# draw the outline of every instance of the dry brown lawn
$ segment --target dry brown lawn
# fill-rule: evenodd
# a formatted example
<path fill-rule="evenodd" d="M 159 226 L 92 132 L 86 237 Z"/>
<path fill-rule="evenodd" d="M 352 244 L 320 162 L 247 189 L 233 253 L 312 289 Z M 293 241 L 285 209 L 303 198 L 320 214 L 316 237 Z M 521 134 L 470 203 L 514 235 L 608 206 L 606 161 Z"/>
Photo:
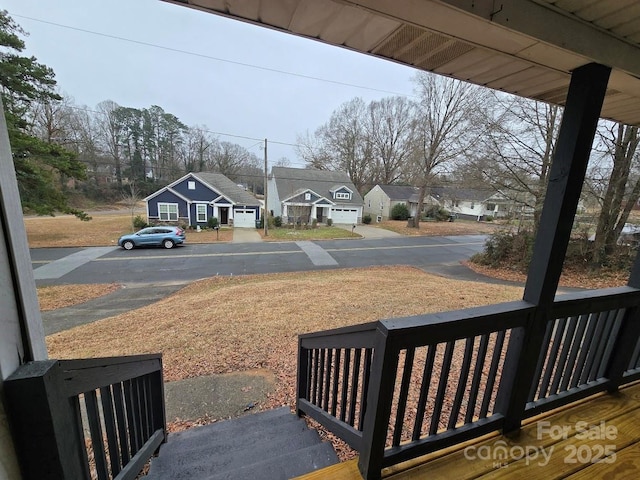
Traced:
<path fill-rule="evenodd" d="M 92 284 L 88 285 L 65 285 L 38 287 L 37 292 L 41 311 L 46 311 L 53 310 L 83 303 L 87 301 L 110 293 L 121 287 L 116 284 Z"/>
<path fill-rule="evenodd" d="M 218 277 L 197 282 L 153 305 L 46 337 L 51 358 L 76 358 L 163 352 L 164 378 L 168 381 L 204 375 L 266 368 L 274 372 L 278 380 L 275 391 L 267 407 L 295 403 L 295 386 L 297 334 L 356 324 L 380 319 L 463 308 L 519 299 L 523 293 L 521 288 L 457 281 L 431 275 L 412 267 L 376 267 L 372 268 L 232 277 Z"/>
<path fill-rule="evenodd" d="M 453 235 L 488 234 L 492 233 L 498 229 L 505 227 L 498 222 L 481 222 L 457 219 L 453 222 L 437 222 L 433 221 L 421 222 L 419 229 L 407 227 L 407 221 L 391 220 L 371 224 L 368 226 L 387 229 L 403 235 L 412 236 L 430 236 Z"/>
<path fill-rule="evenodd" d="M 84 222 L 71 215 L 62 215 L 54 217 L 24 217 L 24 222 L 27 234 L 29 246 L 33 248 L 56 247 L 84 247 L 116 245 L 118 239 L 121 235 L 133 232 L 131 214 L 118 212 L 93 215 L 92 221 Z M 221 229 L 218 236 L 213 230 L 198 232 L 188 230 L 186 239 L 187 243 L 203 243 L 226 242 L 231 241 L 233 233 L 231 229 Z"/>

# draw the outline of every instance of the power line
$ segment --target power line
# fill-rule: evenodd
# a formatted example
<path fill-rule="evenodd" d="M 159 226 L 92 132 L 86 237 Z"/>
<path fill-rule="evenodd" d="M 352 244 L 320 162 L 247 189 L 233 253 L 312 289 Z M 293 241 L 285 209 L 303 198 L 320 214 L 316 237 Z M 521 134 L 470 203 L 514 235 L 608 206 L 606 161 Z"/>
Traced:
<path fill-rule="evenodd" d="M 241 62 L 176 48 L 114 35 L 81 28 L 17 14 L 12 14 L 12 16 L 46 24 L 75 31 L 131 43 L 149 47 L 156 48 L 172 52 L 206 59 L 270 72 L 338 85 L 406 97 L 414 97 L 413 95 L 382 89 L 360 85 L 324 78 L 282 70 L 270 67 L 261 66 L 249 63 Z"/>

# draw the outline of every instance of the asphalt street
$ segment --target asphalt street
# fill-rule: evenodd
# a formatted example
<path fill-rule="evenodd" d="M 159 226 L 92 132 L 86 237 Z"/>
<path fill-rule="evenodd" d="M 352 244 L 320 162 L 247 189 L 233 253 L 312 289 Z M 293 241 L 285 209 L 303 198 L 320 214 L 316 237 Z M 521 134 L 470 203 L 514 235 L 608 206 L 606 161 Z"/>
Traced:
<path fill-rule="evenodd" d="M 390 265 L 411 265 L 446 275 L 448 270 L 460 269 L 460 262 L 482 250 L 486 237 L 482 235 L 467 236 L 411 237 L 320 241 L 207 244 L 188 244 L 168 250 L 157 248 L 137 249 L 126 251 L 117 247 L 31 249 L 31 256 L 37 285 L 100 283 L 182 283 L 218 275 L 237 275 Z"/>

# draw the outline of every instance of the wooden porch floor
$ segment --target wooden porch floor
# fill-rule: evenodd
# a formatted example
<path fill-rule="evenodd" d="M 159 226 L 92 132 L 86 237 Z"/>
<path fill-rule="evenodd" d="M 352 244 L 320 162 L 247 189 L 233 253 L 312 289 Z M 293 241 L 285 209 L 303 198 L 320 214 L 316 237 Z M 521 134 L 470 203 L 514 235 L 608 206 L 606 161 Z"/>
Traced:
<path fill-rule="evenodd" d="M 467 479 L 499 479 L 508 478 L 589 480 L 594 479 L 640 479 L 640 381 L 622 389 L 616 394 L 599 394 L 528 420 L 516 436 L 505 436 L 495 433 L 383 470 L 383 478 L 395 480 L 432 479 L 462 480 Z M 355 459 L 299 477 L 300 480 L 362 480 Z"/>

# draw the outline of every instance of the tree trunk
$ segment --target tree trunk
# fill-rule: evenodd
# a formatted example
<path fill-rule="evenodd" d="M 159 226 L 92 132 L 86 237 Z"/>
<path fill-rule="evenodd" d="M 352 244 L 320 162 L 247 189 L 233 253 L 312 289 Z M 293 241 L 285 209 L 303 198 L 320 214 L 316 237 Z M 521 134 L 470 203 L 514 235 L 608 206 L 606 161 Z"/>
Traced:
<path fill-rule="evenodd" d="M 422 211 L 422 208 L 426 194 L 426 185 L 423 184 L 419 187 L 418 202 L 416 210 L 416 214 L 414 218 L 414 225 L 413 223 L 414 228 L 420 228 L 420 223 Z"/>

